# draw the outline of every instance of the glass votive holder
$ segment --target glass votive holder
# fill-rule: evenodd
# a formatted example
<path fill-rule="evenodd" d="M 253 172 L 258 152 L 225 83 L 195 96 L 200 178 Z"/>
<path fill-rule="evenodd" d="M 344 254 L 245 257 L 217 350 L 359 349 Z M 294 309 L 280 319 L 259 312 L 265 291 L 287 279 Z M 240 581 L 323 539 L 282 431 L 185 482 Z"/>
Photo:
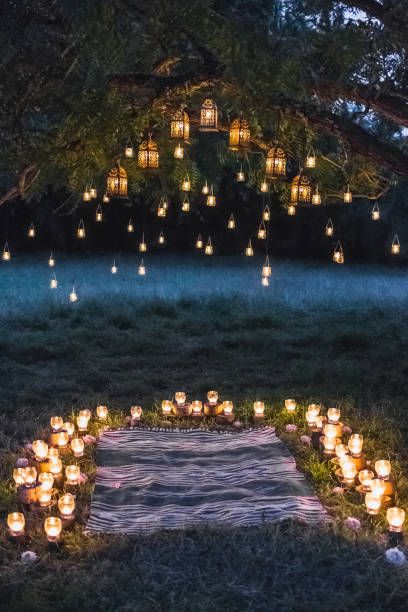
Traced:
<path fill-rule="evenodd" d="M 75 457 L 79 457 L 83 456 L 84 450 L 84 442 L 82 438 L 73 438 L 71 441 L 71 447 Z"/>
<path fill-rule="evenodd" d="M 358 457 L 361 455 L 363 444 L 363 438 L 364 437 L 359 434 L 352 434 L 350 438 L 348 443 L 348 447 L 351 453 L 354 457 Z"/>
<path fill-rule="evenodd" d="M 381 498 L 377 496 L 370 492 L 365 495 L 365 500 L 366 510 L 368 514 L 375 515 L 377 514 L 381 506 Z"/>
<path fill-rule="evenodd" d="M 222 406 L 224 415 L 230 416 L 233 412 L 233 402 L 229 400 L 225 400 L 227 401 L 224 401 Z"/>
<path fill-rule="evenodd" d="M 41 484 L 41 486 L 37 488 L 39 489 L 37 493 L 37 499 L 41 507 L 45 507 L 49 506 L 51 502 L 51 498 L 52 490 L 48 488 L 44 488 Z"/>
<path fill-rule="evenodd" d="M 329 423 L 336 424 L 339 422 L 341 412 L 340 409 L 336 408 L 329 408 L 327 412 L 327 416 Z"/>
<path fill-rule="evenodd" d="M 47 490 L 52 491 L 53 486 L 54 482 L 54 477 L 52 473 L 50 472 L 41 472 L 43 473 L 39 474 L 38 479 L 41 484 L 41 488 L 45 491 Z"/>
<path fill-rule="evenodd" d="M 163 415 L 168 416 L 171 414 L 173 405 L 171 401 L 169 400 L 163 400 L 162 403 L 161 408 L 162 406 L 162 411 Z"/>
<path fill-rule="evenodd" d="M 370 492 L 371 490 L 371 484 L 373 480 L 374 476 L 374 473 L 370 470 L 365 469 L 365 470 L 360 471 L 358 477 L 360 482 L 362 486 L 366 492 Z"/>
<path fill-rule="evenodd" d="M 25 522 L 25 518 L 23 513 L 18 512 L 15 512 L 8 514 L 7 523 L 9 530 L 10 535 L 14 537 L 22 536 L 24 534 Z"/>
<path fill-rule="evenodd" d="M 107 407 L 102 405 L 98 405 L 96 409 L 97 415 L 99 419 L 103 420 L 107 418 L 108 414 L 108 409 Z"/>
<path fill-rule="evenodd" d="M 377 460 L 375 463 L 375 471 L 377 474 L 378 478 L 385 480 L 388 480 L 390 475 L 391 469 L 391 465 L 389 461 L 387 460 Z"/>
<path fill-rule="evenodd" d="M 293 399 L 286 399 L 285 402 L 285 407 L 288 413 L 289 412 L 294 412 L 296 409 L 296 401 Z"/>
<path fill-rule="evenodd" d="M 192 403 L 192 409 L 193 415 L 200 415 L 202 411 L 202 402 L 198 400 L 194 400 Z"/>
<path fill-rule="evenodd" d="M 308 405 L 308 412 L 314 416 L 315 417 L 317 417 L 318 416 L 320 412 L 321 406 L 320 404 L 313 404 L 315 403 Z"/>
<path fill-rule="evenodd" d="M 131 416 L 133 421 L 137 421 L 141 419 L 142 413 L 143 411 L 141 406 L 132 406 L 131 409 Z"/>
<path fill-rule="evenodd" d="M 402 530 L 403 524 L 405 520 L 405 511 L 401 508 L 396 507 L 392 507 L 387 510 L 386 516 L 389 526 L 389 530 L 393 532 L 401 532 Z"/>
<path fill-rule="evenodd" d="M 55 417 L 51 417 L 50 422 L 52 429 L 55 432 L 57 432 L 61 430 L 63 426 L 63 421 L 62 417 L 58 416 L 53 416 Z"/>
<path fill-rule="evenodd" d="M 44 522 L 44 529 L 46 533 L 48 542 L 58 542 L 62 528 L 62 524 L 61 520 L 57 517 L 47 517 Z"/>
<path fill-rule="evenodd" d="M 265 408 L 264 403 L 263 401 L 258 401 L 254 402 L 254 411 L 255 417 L 260 418 L 264 416 L 264 412 Z"/>
<path fill-rule="evenodd" d="M 73 423 L 71 422 L 64 422 L 63 425 L 63 431 L 64 429 L 67 433 L 69 437 L 72 437 L 74 435 L 75 427 Z"/>
<path fill-rule="evenodd" d="M 77 485 L 79 482 L 80 470 L 79 466 L 75 465 L 70 465 L 65 468 L 66 481 L 67 485 Z"/>
<path fill-rule="evenodd" d="M 175 395 L 175 400 L 178 405 L 184 405 L 186 401 L 186 393 L 184 392 L 176 392 Z"/>
<path fill-rule="evenodd" d="M 43 460 L 47 459 L 48 453 L 48 444 L 42 440 L 35 440 L 32 445 L 35 456 L 35 459 L 40 462 L 41 461 L 45 461 Z"/>
<path fill-rule="evenodd" d="M 73 514 L 75 507 L 75 496 L 70 493 L 67 493 L 61 497 L 58 501 L 58 507 L 61 515 L 63 519 L 68 520 L 73 519 Z"/>
<path fill-rule="evenodd" d="M 49 468 L 48 468 L 50 472 L 54 477 L 60 474 L 62 470 L 62 462 L 60 459 L 56 458 L 52 458 L 49 462 Z"/>
<path fill-rule="evenodd" d="M 69 437 L 67 432 L 63 430 L 61 430 L 57 435 L 57 441 L 58 447 L 59 449 L 63 449 L 67 447 L 68 443 L 68 439 Z"/>

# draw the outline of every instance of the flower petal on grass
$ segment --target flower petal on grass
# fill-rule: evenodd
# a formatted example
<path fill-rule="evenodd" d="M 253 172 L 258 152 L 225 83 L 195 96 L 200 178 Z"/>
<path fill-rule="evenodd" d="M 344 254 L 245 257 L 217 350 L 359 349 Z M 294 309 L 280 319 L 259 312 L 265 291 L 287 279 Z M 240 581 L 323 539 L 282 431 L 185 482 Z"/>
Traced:
<path fill-rule="evenodd" d="M 286 425 L 285 429 L 287 430 L 285 431 L 291 432 L 295 432 L 297 430 L 297 426 L 293 424 L 289 424 L 287 425 Z"/>
<path fill-rule="evenodd" d="M 300 440 L 302 443 L 310 445 L 311 443 L 311 438 L 309 436 L 305 435 L 301 435 L 300 438 Z"/>
<path fill-rule="evenodd" d="M 35 562 L 38 558 L 37 554 L 35 552 L 31 551 L 26 551 L 21 554 L 21 559 L 22 563 L 30 563 Z"/>
<path fill-rule="evenodd" d="M 352 530 L 356 531 L 361 528 L 361 523 L 359 519 L 353 517 L 349 517 L 344 521 L 344 525 L 348 528 Z"/>
<path fill-rule="evenodd" d="M 405 564 L 407 560 L 407 559 L 403 551 L 402 552 L 399 548 L 395 547 L 395 548 L 388 549 L 385 553 L 385 555 L 386 561 L 395 566 L 401 566 Z"/>

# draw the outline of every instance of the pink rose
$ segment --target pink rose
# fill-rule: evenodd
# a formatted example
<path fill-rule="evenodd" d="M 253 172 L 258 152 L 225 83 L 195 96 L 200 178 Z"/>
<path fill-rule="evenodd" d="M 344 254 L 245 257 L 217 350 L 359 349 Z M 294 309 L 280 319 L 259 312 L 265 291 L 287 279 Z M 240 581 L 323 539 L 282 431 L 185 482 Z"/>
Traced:
<path fill-rule="evenodd" d="M 112 485 L 113 487 L 113 488 L 117 489 L 121 487 L 121 483 L 120 482 L 116 482 Z"/>
<path fill-rule="evenodd" d="M 81 472 L 79 476 L 78 481 L 80 483 L 86 483 L 88 480 L 88 476 L 85 474 Z"/>
<path fill-rule="evenodd" d="M 300 441 L 305 444 L 310 445 L 311 443 L 311 438 L 309 436 L 305 435 L 301 435 L 300 437 Z"/>
<path fill-rule="evenodd" d="M 360 521 L 356 518 L 352 517 L 349 517 L 344 521 L 344 525 L 348 528 L 352 530 L 357 531 L 359 528 L 360 530 L 361 525 Z"/>
<path fill-rule="evenodd" d="M 24 447 L 29 450 L 32 450 L 33 448 L 33 447 L 32 443 L 25 443 Z"/>
<path fill-rule="evenodd" d="M 348 426 L 344 425 L 342 428 L 343 433 L 352 433 L 352 429 Z"/>
<path fill-rule="evenodd" d="M 83 435 L 83 439 L 84 443 L 88 444 L 89 443 L 94 443 L 96 442 L 96 438 L 95 437 L 88 434 L 84 436 Z"/>
<path fill-rule="evenodd" d="M 26 551 L 21 554 L 21 562 L 25 564 L 35 562 L 38 558 L 37 554 L 35 552 L 31 551 Z"/>
<path fill-rule="evenodd" d="M 27 458 L 18 458 L 16 462 L 16 467 L 20 468 L 27 467 L 29 462 Z"/>
<path fill-rule="evenodd" d="M 336 494 L 340 494 L 339 495 L 344 493 L 344 488 L 337 486 L 333 488 L 333 492 Z"/>
<path fill-rule="evenodd" d="M 293 424 L 289 424 L 287 425 L 286 425 L 285 429 L 287 430 L 285 431 L 291 432 L 295 432 L 297 430 L 297 426 Z"/>

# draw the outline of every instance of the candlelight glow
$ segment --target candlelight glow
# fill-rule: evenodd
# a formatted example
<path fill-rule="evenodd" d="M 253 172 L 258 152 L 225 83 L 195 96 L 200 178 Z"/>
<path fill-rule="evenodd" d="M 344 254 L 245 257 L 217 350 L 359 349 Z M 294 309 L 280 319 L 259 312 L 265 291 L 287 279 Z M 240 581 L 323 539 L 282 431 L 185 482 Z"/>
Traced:
<path fill-rule="evenodd" d="M 48 455 L 48 444 L 42 440 L 35 440 L 32 445 L 36 460 L 38 461 L 42 461 L 46 459 Z"/>
<path fill-rule="evenodd" d="M 314 412 L 307 410 L 305 414 L 305 418 L 310 428 L 314 426 L 316 422 L 316 418 L 317 418 Z"/>
<path fill-rule="evenodd" d="M 45 489 L 43 486 L 39 487 L 38 497 L 38 501 L 41 507 L 45 507 L 49 505 L 51 501 L 51 490 L 45 487 Z"/>
<path fill-rule="evenodd" d="M 64 429 L 67 433 L 70 438 L 74 433 L 75 427 L 73 423 L 71 422 L 64 422 L 63 425 L 63 431 Z"/>
<path fill-rule="evenodd" d="M 52 473 L 48 472 L 41 472 L 43 473 L 39 474 L 38 479 L 41 484 L 41 486 L 44 491 L 48 490 L 51 491 L 53 487 L 54 481 L 54 477 Z"/>
<path fill-rule="evenodd" d="M 98 418 L 101 419 L 106 419 L 108 415 L 108 409 L 107 407 L 102 405 L 98 405 L 96 410 Z"/>
<path fill-rule="evenodd" d="M 293 399 L 286 399 L 285 402 L 286 411 L 291 412 L 295 411 L 296 407 L 296 401 Z"/>
<path fill-rule="evenodd" d="M 17 487 L 25 484 L 25 469 L 23 468 L 15 468 L 13 471 L 13 478 Z"/>
<path fill-rule="evenodd" d="M 340 413 L 341 415 L 340 409 L 336 408 L 329 408 L 327 412 L 327 415 L 329 422 L 334 424 L 339 422 L 340 417 Z"/>
<path fill-rule="evenodd" d="M 367 510 L 368 513 L 373 515 L 377 514 L 381 506 L 381 498 L 377 496 L 370 492 L 365 495 L 365 503 Z"/>
<path fill-rule="evenodd" d="M 314 404 L 312 404 L 308 405 L 308 411 L 315 416 L 315 417 L 319 415 L 321 407 L 321 405 L 312 403 Z"/>
<path fill-rule="evenodd" d="M 63 448 L 67 446 L 68 442 L 68 433 L 65 431 L 59 431 L 57 435 L 57 439 L 58 447 Z"/>
<path fill-rule="evenodd" d="M 55 476 L 61 473 L 62 469 L 62 462 L 59 458 L 54 458 L 50 460 L 49 465 L 49 471 Z"/>
<path fill-rule="evenodd" d="M 217 404 L 218 400 L 218 392 L 213 390 L 209 390 L 207 394 L 207 398 L 210 404 L 214 405 Z"/>
<path fill-rule="evenodd" d="M 227 415 L 231 415 L 233 411 L 233 402 L 229 400 L 227 400 L 223 402 L 223 406 L 222 406 L 224 414 Z"/>
<path fill-rule="evenodd" d="M 254 401 L 254 409 L 255 415 L 259 417 L 264 415 L 265 405 L 264 407 L 264 402 L 260 401 L 256 401 L 255 403 Z"/>
<path fill-rule="evenodd" d="M 375 471 L 380 479 L 387 480 L 388 480 L 391 470 L 391 465 L 389 461 L 387 460 L 379 460 L 375 462 Z"/>
<path fill-rule="evenodd" d="M 19 512 L 14 512 L 9 514 L 8 513 L 7 522 L 10 532 L 11 536 L 18 536 L 23 534 L 25 525 L 25 519 L 23 514 Z"/>
<path fill-rule="evenodd" d="M 26 485 L 30 486 L 35 484 L 37 479 L 37 471 L 35 467 L 29 467 L 31 466 L 24 468 L 24 472 L 25 482 Z"/>
<path fill-rule="evenodd" d="M 47 517 L 44 522 L 44 529 L 46 533 L 48 541 L 55 542 L 59 539 L 62 528 L 62 524 L 61 520 L 57 517 Z"/>
<path fill-rule="evenodd" d="M 169 400 L 163 400 L 162 403 L 162 410 L 163 414 L 167 415 L 171 413 L 172 409 L 172 402 Z"/>
<path fill-rule="evenodd" d="M 79 431 L 86 431 L 88 427 L 88 423 L 90 418 L 90 416 L 87 411 L 83 410 L 85 411 L 80 411 L 79 415 L 77 417 L 77 424 Z"/>
<path fill-rule="evenodd" d="M 362 451 L 363 443 L 363 436 L 362 436 L 358 434 L 352 434 L 348 443 L 348 447 L 352 455 L 356 457 L 360 456 Z"/>
<path fill-rule="evenodd" d="M 358 476 L 360 482 L 363 487 L 368 490 L 371 490 L 371 484 L 373 480 L 374 476 L 374 473 L 370 470 L 361 470 Z"/>
<path fill-rule="evenodd" d="M 192 410 L 194 414 L 200 414 L 202 410 L 202 402 L 198 400 L 194 400 L 192 403 Z"/>
<path fill-rule="evenodd" d="M 71 441 L 71 447 L 74 453 L 74 457 L 79 457 L 83 456 L 84 448 L 84 442 L 82 438 L 73 438 Z"/>
<path fill-rule="evenodd" d="M 336 456 L 340 459 L 341 458 L 348 454 L 348 448 L 346 445 L 339 443 L 341 444 L 336 444 L 335 449 Z"/>
<path fill-rule="evenodd" d="M 67 519 L 72 517 L 75 507 L 75 496 L 70 493 L 67 493 L 61 497 L 58 501 L 58 507 L 61 514 L 63 518 Z"/>
<path fill-rule="evenodd" d="M 324 426 L 324 434 L 326 437 L 336 439 L 338 430 L 337 425 L 331 424 L 329 423 Z"/>
<path fill-rule="evenodd" d="M 352 484 L 354 481 L 355 477 L 357 473 L 357 469 L 355 464 L 353 461 L 349 460 L 344 460 L 341 465 L 344 481 L 348 484 Z"/>
<path fill-rule="evenodd" d="M 53 416 L 55 417 L 51 417 L 50 422 L 52 429 L 55 432 L 57 432 L 61 430 L 63 426 L 63 421 L 62 417 L 58 416 Z"/>
<path fill-rule="evenodd" d="M 136 405 L 131 407 L 131 415 L 133 420 L 138 420 L 141 418 L 142 412 L 142 407 L 140 406 L 136 406 Z"/>
<path fill-rule="evenodd" d="M 79 474 L 80 476 L 80 470 L 79 466 L 75 465 L 70 465 L 65 468 L 65 472 L 67 484 L 75 485 L 78 484 Z"/>
<path fill-rule="evenodd" d="M 325 452 L 328 454 L 334 454 L 335 452 L 336 443 L 336 439 L 331 437 L 324 436 L 323 444 L 324 446 Z"/>
<path fill-rule="evenodd" d="M 370 484 L 371 493 L 376 496 L 382 498 L 385 492 L 385 483 L 383 480 L 376 478 L 378 479 L 373 479 Z"/>
<path fill-rule="evenodd" d="M 401 532 L 403 524 L 405 520 L 405 512 L 403 509 L 396 507 L 392 507 L 387 510 L 386 516 L 389 526 L 390 531 L 397 532 Z"/>
<path fill-rule="evenodd" d="M 176 392 L 175 395 L 175 400 L 178 405 L 182 405 L 185 404 L 186 398 L 186 393 L 182 392 Z"/>

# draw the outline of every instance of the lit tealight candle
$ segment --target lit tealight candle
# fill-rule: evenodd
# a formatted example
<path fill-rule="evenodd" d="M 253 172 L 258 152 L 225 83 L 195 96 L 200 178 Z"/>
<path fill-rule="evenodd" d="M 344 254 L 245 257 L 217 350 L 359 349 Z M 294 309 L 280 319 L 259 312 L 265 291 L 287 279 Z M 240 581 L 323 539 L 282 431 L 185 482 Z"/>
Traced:
<path fill-rule="evenodd" d="M 73 438 L 71 441 L 71 447 L 75 457 L 79 457 L 83 456 L 84 448 L 84 442 L 82 438 Z"/>
<path fill-rule="evenodd" d="M 84 411 L 80 411 L 79 415 L 77 417 L 77 423 L 79 431 L 87 431 L 89 419 L 90 419 L 90 415 L 89 415 L 87 410 L 82 410 Z"/>
<path fill-rule="evenodd" d="M 373 479 L 370 484 L 371 493 L 375 495 L 380 498 L 384 496 L 385 490 L 385 484 L 383 480 L 376 478 L 378 479 Z"/>
<path fill-rule="evenodd" d="M 62 523 L 60 518 L 56 517 L 47 517 L 44 522 L 44 529 L 47 536 L 47 540 L 50 542 L 58 542 L 62 528 Z"/>
<path fill-rule="evenodd" d="M 363 488 L 367 491 L 371 491 L 371 484 L 373 480 L 374 476 L 374 473 L 370 470 L 362 470 L 361 472 L 360 470 L 358 477 L 361 484 Z"/>
<path fill-rule="evenodd" d="M 79 466 L 75 465 L 70 465 L 65 468 L 65 470 L 66 480 L 67 484 L 73 485 L 77 485 L 79 480 L 80 470 Z"/>
<path fill-rule="evenodd" d="M 8 527 L 10 531 L 10 535 L 14 537 L 20 536 L 24 534 L 25 520 L 24 515 L 19 512 L 15 512 L 8 514 L 7 521 Z"/>
<path fill-rule="evenodd" d="M 162 410 L 163 414 L 167 416 L 171 413 L 172 409 L 172 402 L 169 400 L 163 400 L 162 403 Z"/>
<path fill-rule="evenodd" d="M 50 422 L 53 432 L 57 432 L 61 430 L 63 427 L 63 421 L 62 417 L 58 416 L 53 416 L 55 417 L 51 417 Z"/>
<path fill-rule="evenodd" d="M 338 423 L 338 422 L 340 418 L 340 409 L 336 408 L 329 408 L 327 414 L 327 415 L 329 422 L 334 424 Z"/>
<path fill-rule="evenodd" d="M 355 463 L 350 460 L 346 460 L 342 462 L 341 467 L 343 475 L 344 482 L 347 484 L 353 484 L 357 473 L 357 469 Z"/>
<path fill-rule="evenodd" d="M 49 463 L 49 471 L 55 476 L 59 475 L 61 473 L 62 469 L 62 462 L 60 459 L 56 458 L 52 458 Z"/>
<path fill-rule="evenodd" d="M 389 477 L 391 470 L 391 465 L 389 461 L 387 460 L 379 460 L 375 462 L 375 471 L 380 479 L 387 480 L 389 479 Z"/>
<path fill-rule="evenodd" d="M 49 447 L 48 452 L 48 458 L 51 460 L 58 459 L 59 457 L 59 453 L 58 448 L 53 447 Z"/>
<path fill-rule="evenodd" d="M 98 405 L 96 410 L 98 418 L 104 420 L 102 419 L 106 419 L 108 415 L 108 409 L 107 407 L 102 405 Z"/>
<path fill-rule="evenodd" d="M 329 423 L 324 426 L 324 434 L 326 437 L 336 439 L 338 430 L 337 425 L 331 424 Z"/>
<path fill-rule="evenodd" d="M 75 427 L 73 423 L 71 422 L 64 422 L 63 427 L 63 431 L 64 429 L 67 433 L 70 438 L 74 433 Z"/>
<path fill-rule="evenodd" d="M 38 477 L 39 482 L 41 483 L 41 487 L 43 491 L 47 491 L 45 490 L 51 491 L 53 487 L 54 479 L 54 477 L 52 473 L 48 472 L 42 472 Z"/>
<path fill-rule="evenodd" d="M 336 456 L 339 458 L 343 457 L 348 454 L 348 448 L 346 445 L 342 444 L 336 444 L 335 449 Z"/>
<path fill-rule="evenodd" d="M 35 467 L 26 467 L 24 469 L 25 485 L 30 486 L 34 485 L 36 483 L 37 479 L 37 471 Z"/>
<path fill-rule="evenodd" d="M 25 484 L 25 469 L 23 468 L 15 468 L 13 471 L 13 478 L 17 487 Z"/>
<path fill-rule="evenodd" d="M 41 484 L 41 487 L 39 487 L 38 498 L 39 505 L 42 507 L 45 507 L 51 504 L 51 490 L 46 488 L 44 488 Z"/>
<path fill-rule="evenodd" d="M 286 411 L 291 412 L 295 411 L 296 407 L 296 401 L 293 399 L 286 399 L 285 402 Z"/>
<path fill-rule="evenodd" d="M 132 420 L 136 421 L 140 420 L 141 416 L 143 411 L 141 406 L 132 406 L 131 408 L 131 412 Z"/>
<path fill-rule="evenodd" d="M 308 405 L 308 412 L 312 414 L 312 415 L 316 417 L 319 415 L 321 407 L 321 405 L 317 404 L 312 404 Z"/>
<path fill-rule="evenodd" d="M 264 415 L 265 405 L 264 407 L 264 402 L 260 401 L 256 401 L 255 403 L 254 401 L 254 412 L 256 417 L 263 417 Z"/>
<path fill-rule="evenodd" d="M 361 455 L 363 444 L 363 438 L 364 437 L 359 434 L 352 434 L 348 443 L 348 447 L 351 453 L 354 457 L 358 457 Z"/>
<path fill-rule="evenodd" d="M 194 414 L 200 414 L 202 410 L 202 402 L 198 400 L 194 400 L 192 403 L 192 410 Z"/>
<path fill-rule="evenodd" d="M 210 404 L 214 405 L 217 404 L 218 400 L 218 392 L 213 390 L 207 392 L 207 398 Z"/>
<path fill-rule="evenodd" d="M 38 461 L 42 461 L 46 459 L 48 455 L 48 444 L 42 440 L 35 440 L 32 445 L 36 460 Z"/>
<path fill-rule="evenodd" d="M 67 493 L 61 497 L 58 501 L 58 507 L 61 514 L 62 518 L 69 520 L 73 518 L 73 514 L 75 507 L 75 496 L 70 493 Z"/>
<path fill-rule="evenodd" d="M 62 430 L 63 431 L 58 432 L 57 437 L 57 443 L 59 448 L 61 449 L 66 448 L 66 447 L 68 443 L 68 434 L 66 431 Z"/>
<path fill-rule="evenodd" d="M 396 507 L 392 507 L 387 510 L 386 517 L 389 524 L 389 530 L 393 532 L 401 532 L 402 528 L 405 518 L 405 511 L 401 508 Z"/>
<path fill-rule="evenodd" d="M 374 515 L 377 514 L 381 506 L 381 498 L 375 495 L 371 492 L 365 495 L 365 504 L 367 509 L 367 513 Z"/>
<path fill-rule="evenodd" d="M 175 400 L 178 405 L 184 405 L 186 400 L 186 393 L 182 392 L 176 392 L 175 395 Z"/>
<path fill-rule="evenodd" d="M 312 412 L 308 410 L 307 412 L 306 410 L 305 416 L 307 423 L 309 427 L 314 427 L 316 424 L 316 419 L 317 419 L 316 415 Z"/>
<path fill-rule="evenodd" d="M 317 429 L 322 429 L 323 425 L 323 417 L 319 416 L 317 416 L 315 422 L 314 427 Z"/>
<path fill-rule="evenodd" d="M 324 435 L 323 444 L 326 455 L 334 455 L 335 453 L 336 442 L 336 438 L 329 437 Z"/>
<path fill-rule="evenodd" d="M 233 402 L 229 400 L 227 400 L 223 402 L 223 411 L 225 415 L 231 415 L 233 412 Z"/>

